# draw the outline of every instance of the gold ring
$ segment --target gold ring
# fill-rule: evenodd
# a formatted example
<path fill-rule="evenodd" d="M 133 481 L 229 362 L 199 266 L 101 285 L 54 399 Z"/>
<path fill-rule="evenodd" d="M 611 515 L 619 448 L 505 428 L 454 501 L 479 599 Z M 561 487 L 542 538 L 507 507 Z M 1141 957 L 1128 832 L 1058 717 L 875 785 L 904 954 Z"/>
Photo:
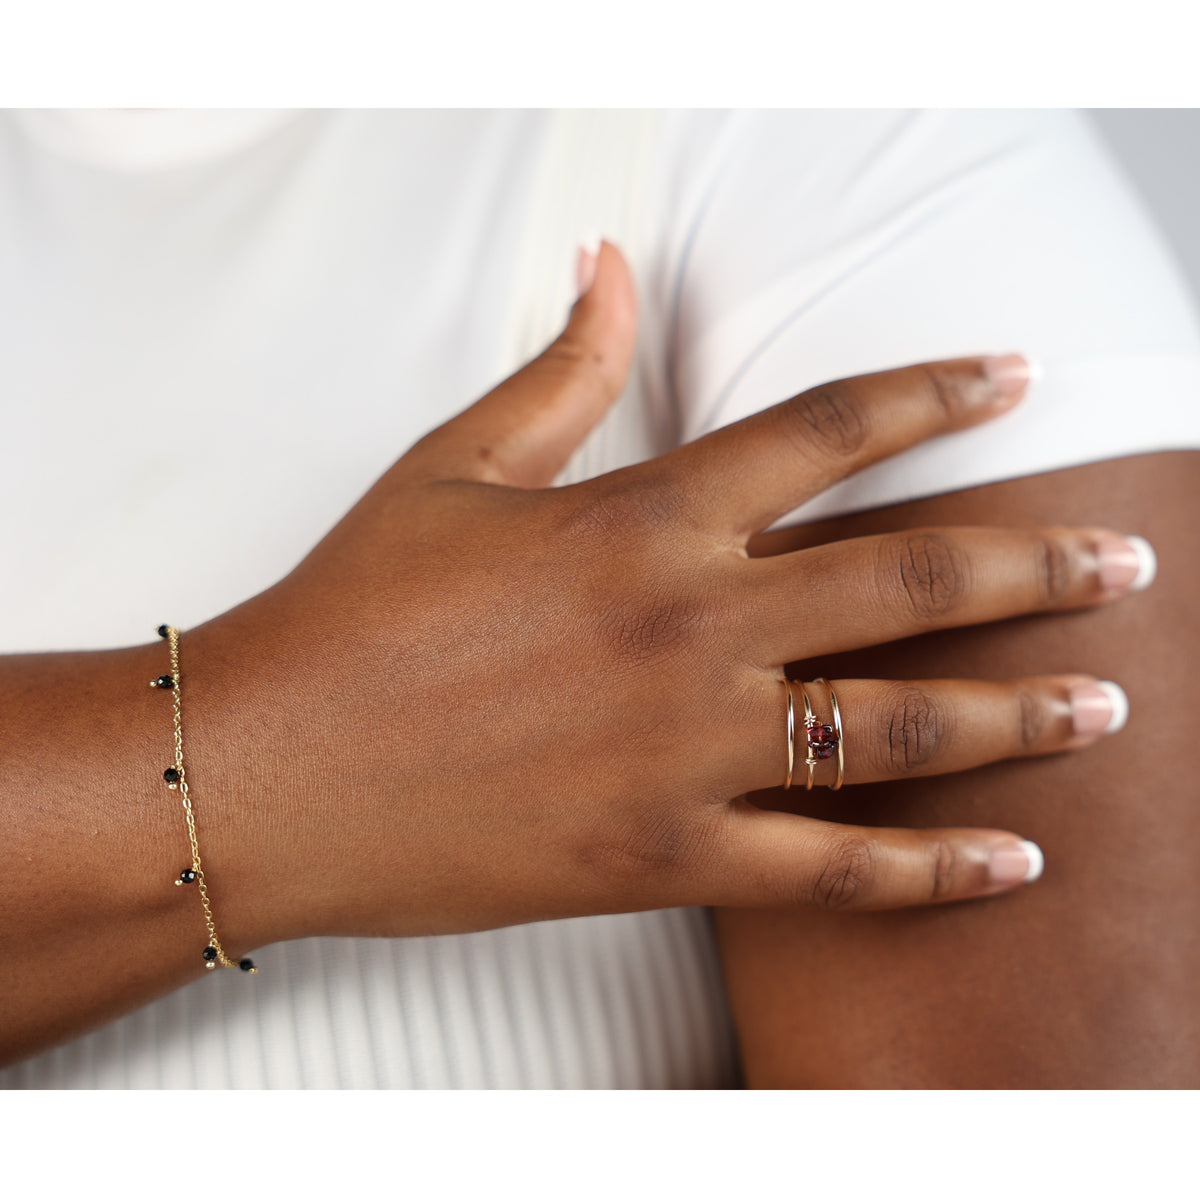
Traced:
<path fill-rule="evenodd" d="M 818 762 L 837 754 L 837 781 L 829 785 L 832 791 L 840 789 L 844 781 L 843 729 L 838 701 L 831 685 L 827 679 L 822 678 L 813 681 L 826 687 L 829 693 L 833 716 L 833 725 L 825 725 L 815 716 L 804 683 L 800 684 L 804 707 L 804 725 L 806 737 L 806 754 L 804 761 L 807 768 L 806 790 L 811 790 L 814 782 L 814 771 Z"/>
<path fill-rule="evenodd" d="M 819 725 L 814 715 L 805 685 L 800 683 L 804 709 L 804 722 L 807 746 L 805 762 L 807 769 L 806 790 L 811 790 L 814 782 L 814 770 L 817 760 L 811 740 L 811 731 Z"/>
<path fill-rule="evenodd" d="M 783 681 L 787 695 L 787 772 L 784 786 L 785 790 L 791 788 L 794 767 L 795 745 L 795 720 L 793 699 L 790 680 L 785 677 Z"/>
<path fill-rule="evenodd" d="M 824 685 L 828 691 L 832 710 L 834 726 L 832 731 L 836 740 L 837 764 L 837 775 L 836 782 L 830 786 L 832 790 L 837 790 L 842 787 L 844 780 L 844 745 L 843 728 L 838 701 L 832 685 L 827 679 L 821 678 L 814 681 Z"/>

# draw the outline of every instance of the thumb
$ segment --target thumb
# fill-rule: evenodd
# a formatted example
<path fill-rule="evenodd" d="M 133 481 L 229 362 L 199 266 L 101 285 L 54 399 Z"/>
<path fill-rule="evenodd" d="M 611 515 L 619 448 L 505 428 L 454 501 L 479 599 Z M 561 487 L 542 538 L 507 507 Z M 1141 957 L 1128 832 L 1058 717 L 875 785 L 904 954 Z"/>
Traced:
<path fill-rule="evenodd" d="M 577 278 L 586 288 L 572 305 L 566 326 L 555 340 L 539 355 L 459 415 L 427 434 L 405 457 L 424 472 L 440 476 L 527 487 L 549 486 L 588 432 L 596 425 L 624 388 L 636 341 L 637 299 L 632 275 L 623 254 L 611 242 L 601 241 L 594 256 L 582 245 L 577 256 Z"/>

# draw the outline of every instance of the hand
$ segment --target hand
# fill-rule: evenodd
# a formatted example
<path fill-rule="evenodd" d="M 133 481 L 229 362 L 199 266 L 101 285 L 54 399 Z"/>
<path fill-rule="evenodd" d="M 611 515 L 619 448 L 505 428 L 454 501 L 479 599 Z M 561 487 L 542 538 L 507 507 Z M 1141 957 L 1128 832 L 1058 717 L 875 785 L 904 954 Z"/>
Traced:
<path fill-rule="evenodd" d="M 326 933 L 400 935 L 472 930 L 545 918 L 691 904 L 883 908 L 989 895 L 1021 884 L 1031 867 L 1020 835 L 991 829 L 857 829 L 754 808 L 745 795 L 782 784 L 786 764 L 784 664 L 946 627 L 1109 602 L 1140 582 L 1138 545 L 1101 529 L 942 528 L 852 540 L 754 560 L 745 551 L 751 536 L 837 480 L 926 438 L 979 423 L 1010 408 L 1022 394 L 1021 359 L 962 358 L 827 383 L 648 462 L 572 486 L 550 487 L 569 455 L 621 391 L 635 342 L 636 308 L 632 279 L 617 248 L 603 243 L 592 287 L 575 304 L 564 332 L 541 356 L 408 451 L 285 580 L 181 640 L 185 667 L 198 681 L 188 708 L 224 714 L 206 794 L 199 746 L 190 767 L 197 797 L 239 828 L 226 875 L 213 867 L 219 912 L 255 908 L 252 941 Z M 844 721 L 846 784 L 961 770 L 1002 757 L 1082 748 L 1113 724 L 1112 690 L 1072 675 L 1007 681 L 835 681 Z M 809 688 L 820 717 L 829 720 L 825 689 Z M 817 767 L 817 783 L 832 781 L 834 763 Z"/>

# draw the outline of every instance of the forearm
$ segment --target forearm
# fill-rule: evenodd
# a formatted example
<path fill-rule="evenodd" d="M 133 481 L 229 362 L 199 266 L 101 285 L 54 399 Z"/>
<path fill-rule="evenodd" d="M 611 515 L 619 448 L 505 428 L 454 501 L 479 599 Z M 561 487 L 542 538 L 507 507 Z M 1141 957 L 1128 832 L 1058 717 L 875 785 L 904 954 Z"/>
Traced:
<path fill-rule="evenodd" d="M 170 695 L 147 685 L 169 667 L 165 642 L 109 651 L 0 657 L 0 711 L 3 715 L 0 780 L 0 1063 L 6 1063 L 82 1033 L 206 973 L 201 953 L 208 939 L 197 889 L 172 885 L 192 859 L 179 792 L 168 788 L 161 772 L 174 761 Z M 230 726 L 234 710 L 223 697 L 221 661 L 207 627 L 184 637 L 186 759 L 205 871 L 222 942 L 229 954 L 242 954 L 275 936 L 261 881 L 255 878 L 254 843 L 261 835 L 235 781 L 243 754 Z"/>
<path fill-rule="evenodd" d="M 1049 616 L 931 636 L 804 666 L 804 673 L 909 678 L 968 675 L 998 678 L 1043 671 L 1082 670 L 1122 683 L 1132 700 L 1128 729 L 1081 755 L 1002 763 L 962 775 L 801 796 L 813 815 L 868 824 L 966 824 L 1012 828 L 1037 841 L 1047 853 L 1045 877 L 1014 896 L 936 909 L 848 916 L 725 911 L 718 914 L 718 929 L 749 1082 L 752 1086 L 873 1087 L 1194 1087 L 1200 1079 L 1200 1025 L 1194 1000 L 1200 983 L 1200 811 L 1194 799 L 1200 752 L 1193 719 L 1200 706 L 1200 628 L 1193 607 L 1200 580 L 1191 515 L 1200 503 L 1200 455 L 1174 454 L 1120 460 L 923 501 L 807 530 L 804 538 L 848 535 L 933 522 L 1025 523 L 1095 521 L 1148 537 L 1159 551 L 1160 573 L 1154 587 L 1128 604 L 1065 617 Z"/>

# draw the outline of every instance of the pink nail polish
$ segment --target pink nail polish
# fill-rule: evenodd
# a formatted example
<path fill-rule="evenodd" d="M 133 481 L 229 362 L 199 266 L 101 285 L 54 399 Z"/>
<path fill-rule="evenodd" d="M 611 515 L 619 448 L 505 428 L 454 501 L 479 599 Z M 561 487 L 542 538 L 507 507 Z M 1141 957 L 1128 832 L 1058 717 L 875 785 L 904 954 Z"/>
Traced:
<path fill-rule="evenodd" d="M 1004 886 L 1033 882 L 1041 876 L 1044 866 L 1044 857 L 1040 847 L 1031 841 L 1026 840 L 1013 845 L 998 847 L 991 852 L 988 862 L 989 875 L 993 884 Z"/>
<path fill-rule="evenodd" d="M 1017 354 L 985 357 L 982 362 L 983 370 L 995 393 L 1000 399 L 1010 402 L 1016 402 L 1024 395 L 1028 383 L 1034 373 L 1029 362 L 1024 356 Z"/>
<path fill-rule="evenodd" d="M 1150 544 L 1143 538 L 1134 536 L 1122 537 L 1115 535 L 1104 535 L 1097 544 L 1097 568 L 1101 585 L 1107 590 L 1117 592 L 1139 591 L 1149 586 L 1155 577 L 1157 569 L 1156 555 Z"/>
<path fill-rule="evenodd" d="M 1125 725 L 1129 712 L 1129 702 L 1124 690 L 1117 684 L 1110 681 L 1104 681 L 1093 684 L 1079 685 L 1071 690 L 1069 698 L 1074 732 L 1078 737 L 1095 738 L 1117 732 Z"/>
<path fill-rule="evenodd" d="M 576 279 L 577 297 L 582 297 L 591 287 L 594 281 L 601 240 L 598 234 L 590 233 L 582 239 L 577 251 L 576 262 Z"/>

